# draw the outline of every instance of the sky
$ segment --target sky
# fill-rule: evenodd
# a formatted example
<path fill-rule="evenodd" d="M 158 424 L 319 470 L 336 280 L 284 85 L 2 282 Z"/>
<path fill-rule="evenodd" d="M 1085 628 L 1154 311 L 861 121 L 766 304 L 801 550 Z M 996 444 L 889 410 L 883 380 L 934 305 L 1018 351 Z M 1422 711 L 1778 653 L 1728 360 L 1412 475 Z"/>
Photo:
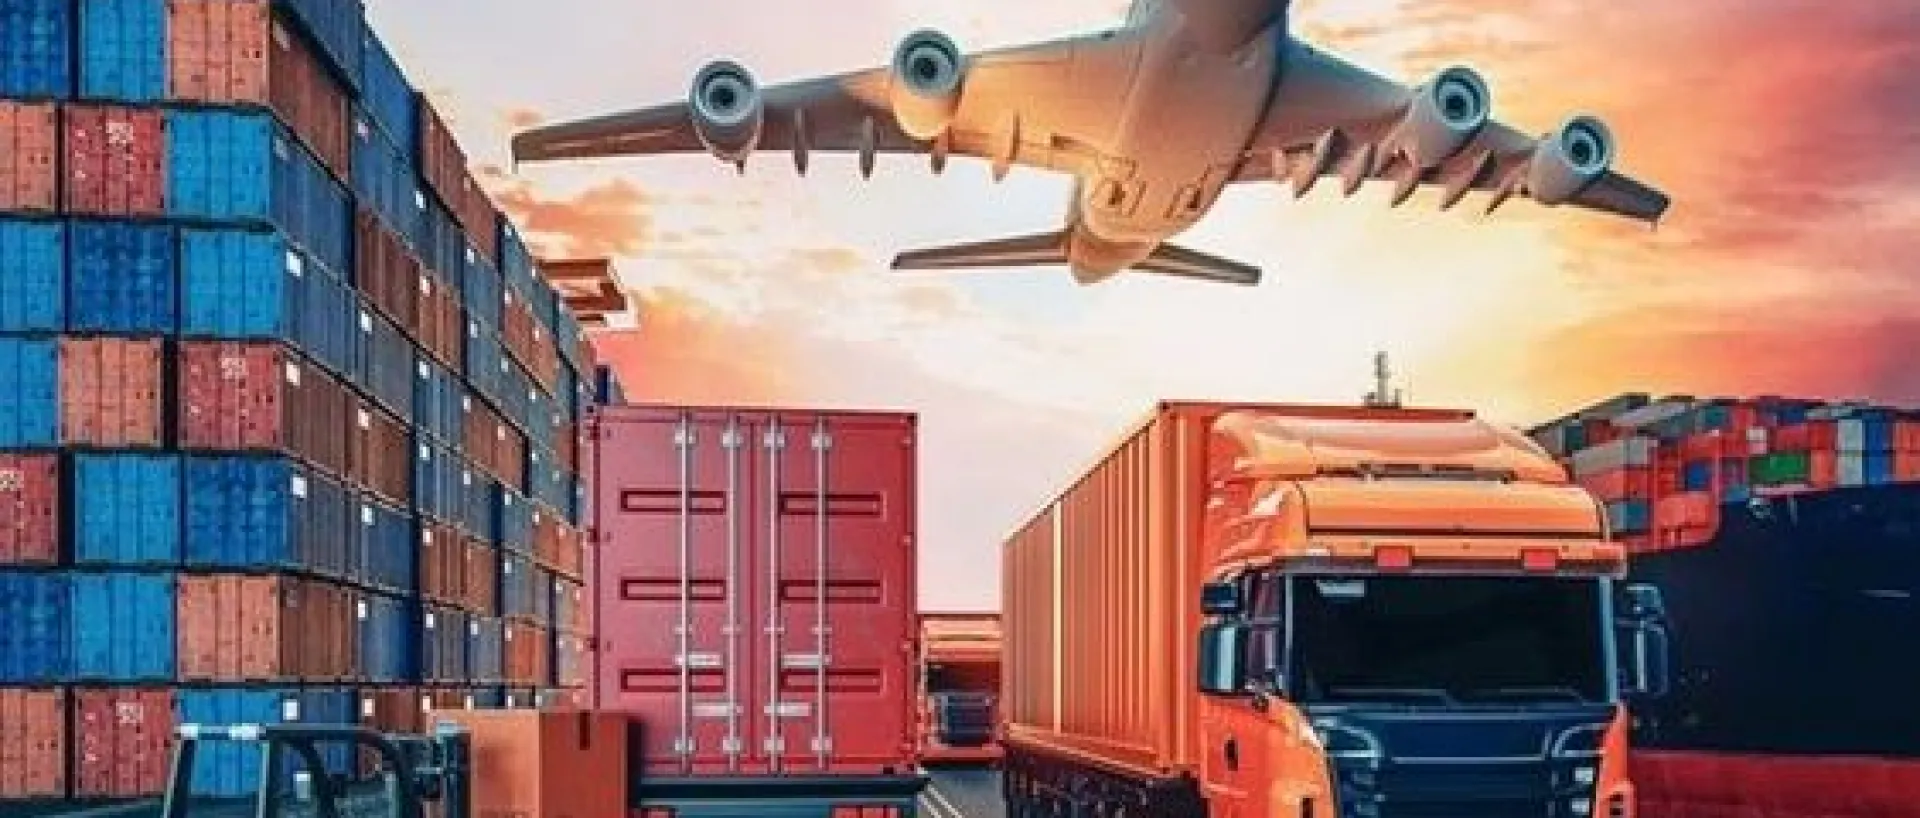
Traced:
<path fill-rule="evenodd" d="M 1920 286 L 1920 5 L 1879 0 L 1295 0 L 1296 33 L 1384 74 L 1414 83 L 1453 62 L 1474 66 L 1492 85 L 1496 117 L 1537 133 L 1578 112 L 1605 118 L 1619 142 L 1619 169 L 1667 190 L 1675 205 L 1658 230 L 1603 216 L 1515 201 L 1491 217 L 1468 205 L 1441 214 L 1427 192 L 1392 210 L 1380 186 L 1343 200 L 1331 184 L 1296 202 L 1281 185 L 1239 186 L 1182 243 L 1265 266 L 1268 283 L 1252 290 L 1135 276 L 1079 288 L 1061 270 L 894 275 L 885 266 L 897 250 L 1055 228 L 1071 182 L 1022 168 L 995 184 L 983 162 L 956 161 L 937 177 L 921 158 L 882 159 L 872 181 L 861 181 L 853 157 L 816 156 L 805 179 L 780 154 L 755 158 L 743 175 L 706 157 L 639 158 L 508 168 L 506 142 L 517 127 L 682 99 L 693 71 L 713 57 L 741 59 L 765 83 L 881 64 L 907 31 L 937 26 L 970 50 L 1066 35 L 1115 22 L 1125 9 L 1119 0 L 827 0 L 709 3 L 626 0 L 462 0 L 458 16 L 436 3 L 369 0 L 369 15 L 408 73 L 444 111 L 488 188 L 548 254 L 612 256 L 638 306 L 638 324 L 595 341 L 642 400 L 903 409 L 920 414 L 920 566 L 923 609 L 995 608 L 999 543 L 1156 401 L 1165 398 L 1353 402 L 1371 386 L 1371 355 L 1388 352 L 1410 403 L 1471 407 L 1500 422 L 1529 425 L 1625 390 L 1702 395 L 1776 394 L 1920 403 Z"/>

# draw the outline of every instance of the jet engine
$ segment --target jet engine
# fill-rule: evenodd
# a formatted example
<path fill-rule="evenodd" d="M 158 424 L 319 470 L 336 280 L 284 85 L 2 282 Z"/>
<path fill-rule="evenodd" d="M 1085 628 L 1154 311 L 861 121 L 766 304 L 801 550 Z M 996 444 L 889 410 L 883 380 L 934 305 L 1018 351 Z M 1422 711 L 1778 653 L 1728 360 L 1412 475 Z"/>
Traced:
<path fill-rule="evenodd" d="M 893 76 L 890 92 L 890 104 L 902 132 L 918 140 L 931 140 L 942 134 L 949 126 L 957 108 L 966 71 L 965 58 L 952 40 L 938 31 L 919 30 L 904 38 L 895 51 L 891 65 Z"/>
<path fill-rule="evenodd" d="M 764 118 L 764 103 L 753 77 L 745 68 L 732 61 L 720 60 L 709 63 L 697 72 L 691 85 L 689 103 L 696 132 L 702 144 L 717 158 L 732 163 L 742 163 L 757 147 Z"/>
<path fill-rule="evenodd" d="M 1555 132 L 1540 141 L 1529 164 L 1527 182 L 1528 194 L 1540 204 L 1557 205 L 1568 200 L 1610 169 L 1615 150 L 1611 133 L 1601 121 L 1591 116 L 1577 116 L 1568 120 Z"/>
<path fill-rule="evenodd" d="M 1489 120 L 1491 109 L 1489 88 L 1479 74 L 1466 67 L 1454 66 L 1441 71 L 1434 79 L 1418 88 L 1400 126 L 1397 147 L 1422 170 L 1431 169 L 1450 158 L 1470 141 Z"/>

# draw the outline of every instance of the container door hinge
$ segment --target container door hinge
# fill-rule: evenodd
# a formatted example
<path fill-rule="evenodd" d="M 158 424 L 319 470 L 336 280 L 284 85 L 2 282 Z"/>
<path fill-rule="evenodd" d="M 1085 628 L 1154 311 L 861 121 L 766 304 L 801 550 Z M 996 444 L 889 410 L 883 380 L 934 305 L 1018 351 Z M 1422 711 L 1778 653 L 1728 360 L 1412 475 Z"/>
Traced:
<path fill-rule="evenodd" d="M 812 449 L 820 451 L 829 450 L 833 447 L 833 439 L 831 434 L 823 431 L 812 433 L 811 440 Z"/>
<path fill-rule="evenodd" d="M 786 444 L 786 436 L 784 432 L 779 430 L 769 430 L 763 436 L 763 447 L 770 450 L 774 450 L 783 449 Z"/>
<path fill-rule="evenodd" d="M 730 428 L 722 433 L 721 440 L 722 447 L 729 450 L 740 448 L 744 443 L 744 437 L 738 429 Z"/>
<path fill-rule="evenodd" d="M 723 753 L 730 756 L 737 756 L 741 754 L 743 750 L 743 742 L 737 737 L 729 737 L 724 739 L 721 744 Z"/>
<path fill-rule="evenodd" d="M 820 753 L 831 753 L 833 744 L 832 739 L 827 737 L 817 737 L 811 740 L 810 745 L 813 752 Z"/>
<path fill-rule="evenodd" d="M 684 449 L 692 447 L 696 441 L 696 436 L 693 430 L 689 427 L 683 427 L 676 429 L 674 435 L 674 443 L 676 447 Z"/>

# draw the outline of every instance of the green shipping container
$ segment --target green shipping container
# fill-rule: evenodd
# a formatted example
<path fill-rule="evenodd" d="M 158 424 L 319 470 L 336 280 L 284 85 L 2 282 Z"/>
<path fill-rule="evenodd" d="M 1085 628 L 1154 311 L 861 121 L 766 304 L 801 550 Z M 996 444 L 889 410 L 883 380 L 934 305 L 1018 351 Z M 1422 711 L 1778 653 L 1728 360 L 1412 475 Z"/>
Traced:
<path fill-rule="evenodd" d="M 1750 483 L 1759 486 L 1775 486 L 1809 482 L 1810 468 L 1810 456 L 1804 452 L 1779 452 L 1751 458 L 1749 466 Z"/>

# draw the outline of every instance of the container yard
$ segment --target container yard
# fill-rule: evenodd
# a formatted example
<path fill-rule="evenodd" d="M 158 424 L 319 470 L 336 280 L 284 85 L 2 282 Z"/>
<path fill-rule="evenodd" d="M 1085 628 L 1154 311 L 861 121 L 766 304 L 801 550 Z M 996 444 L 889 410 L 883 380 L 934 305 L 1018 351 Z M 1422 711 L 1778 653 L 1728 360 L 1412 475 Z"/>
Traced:
<path fill-rule="evenodd" d="M 1628 393 L 1535 428 L 1532 435 L 1608 506 L 1612 526 L 1632 554 L 1632 575 L 1662 588 L 1674 624 L 1674 682 L 1669 696 L 1637 707 L 1635 776 L 1649 818 L 1739 814 L 1766 817 L 1911 815 L 1920 792 L 1920 712 L 1909 701 L 1920 684 L 1920 663 L 1902 641 L 1920 625 L 1912 600 L 1920 564 L 1913 533 L 1920 524 L 1920 415 L 1887 407 L 1777 397 L 1702 399 Z"/>
<path fill-rule="evenodd" d="M 442 117 L 408 79 L 353 0 L 0 0 L 0 623 L 0 800 L 86 802 L 154 796 L 165 790 L 177 725 L 243 723 L 359 724 L 392 731 L 425 729 L 430 712 L 533 704 L 581 691 L 587 634 L 578 431 L 587 408 L 617 388 L 515 228 L 477 184 Z M 196 795 L 251 795 L 262 779 L 252 749 L 213 746 L 192 772 Z M 358 766 L 347 746 L 325 751 L 333 773 Z"/>

